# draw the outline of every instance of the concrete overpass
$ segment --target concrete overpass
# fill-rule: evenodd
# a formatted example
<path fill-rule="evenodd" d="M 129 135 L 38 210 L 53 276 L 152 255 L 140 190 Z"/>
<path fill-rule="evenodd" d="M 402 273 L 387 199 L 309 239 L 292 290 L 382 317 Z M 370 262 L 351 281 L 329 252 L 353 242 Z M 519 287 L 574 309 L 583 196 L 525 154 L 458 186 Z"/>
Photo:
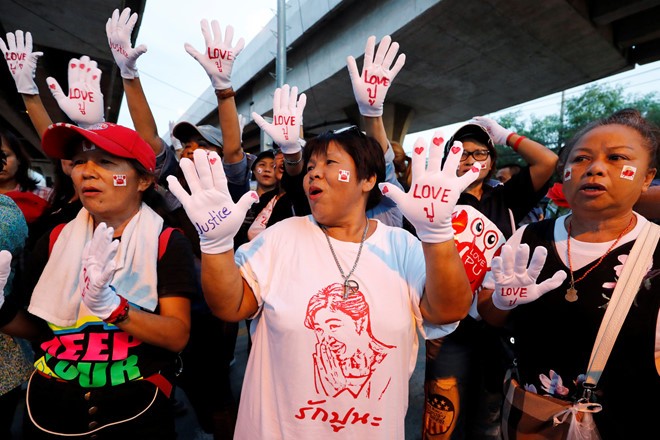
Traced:
<path fill-rule="evenodd" d="M 464 120 L 474 115 L 492 112 L 633 68 L 636 63 L 643 64 L 660 59 L 660 0 L 326 0 L 290 1 L 286 8 L 288 84 L 297 85 L 308 97 L 304 118 L 306 134 L 310 135 L 342 125 L 360 122 L 345 63 L 346 55 L 362 56 L 367 36 L 390 34 L 407 56 L 406 64 L 395 80 L 388 94 L 384 118 L 392 140 L 402 140 L 405 134 Z M 253 111 L 263 115 L 272 115 L 272 94 L 275 87 L 276 18 L 239 55 L 234 67 L 233 80 L 239 112 L 248 116 Z M 180 120 L 218 125 L 213 91 L 210 87 Z M 245 127 L 244 140 L 247 148 L 259 148 L 259 129 L 252 123 Z"/>

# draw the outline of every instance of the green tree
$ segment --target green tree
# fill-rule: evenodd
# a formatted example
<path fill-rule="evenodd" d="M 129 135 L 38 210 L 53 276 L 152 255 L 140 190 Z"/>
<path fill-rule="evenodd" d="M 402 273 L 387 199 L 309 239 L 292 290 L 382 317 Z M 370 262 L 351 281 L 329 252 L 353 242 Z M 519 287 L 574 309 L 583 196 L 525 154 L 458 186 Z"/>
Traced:
<path fill-rule="evenodd" d="M 642 95 L 630 94 L 624 94 L 624 86 L 590 85 L 580 95 L 567 99 L 564 103 L 564 110 L 563 119 L 559 113 L 538 118 L 534 115 L 525 120 L 520 111 L 506 114 L 497 119 L 499 124 L 539 142 L 556 152 L 582 127 L 593 120 L 609 115 L 624 108 L 636 108 L 647 118 L 660 126 L 660 96 L 655 92 Z M 496 146 L 498 153 L 498 166 L 505 163 L 513 162 L 523 164 L 523 160 L 508 147 Z"/>

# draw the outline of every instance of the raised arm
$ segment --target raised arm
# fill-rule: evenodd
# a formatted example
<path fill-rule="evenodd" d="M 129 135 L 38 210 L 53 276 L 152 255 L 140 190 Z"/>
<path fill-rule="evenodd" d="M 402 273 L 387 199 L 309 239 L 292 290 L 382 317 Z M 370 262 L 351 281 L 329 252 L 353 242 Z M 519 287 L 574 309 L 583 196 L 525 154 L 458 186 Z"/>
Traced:
<path fill-rule="evenodd" d="M 191 192 L 189 195 L 174 176 L 167 177 L 170 191 L 178 198 L 199 235 L 202 254 L 202 287 L 206 301 L 214 315 L 226 321 L 237 322 L 254 314 L 257 309 L 257 302 L 252 290 L 244 281 L 234 260 L 233 240 L 241 225 L 248 209 L 258 198 L 256 192 L 250 191 L 242 196 L 238 203 L 234 204 L 227 188 L 227 183 L 220 157 L 214 152 L 208 153 L 204 150 L 198 149 L 193 152 L 194 162 L 186 158 L 181 159 L 181 167 Z"/>
<path fill-rule="evenodd" d="M 30 32 L 25 32 L 18 30 L 14 33 L 8 32 L 6 36 L 7 43 L 0 38 L 0 49 L 1 49 L 19 94 L 21 95 L 30 119 L 40 138 L 52 121 L 46 110 L 40 97 L 38 88 L 34 80 L 36 73 L 38 58 L 43 55 L 43 52 L 33 52 L 32 36 Z"/>
<path fill-rule="evenodd" d="M 232 43 L 234 28 L 230 25 L 226 26 L 224 40 L 218 20 L 212 20 L 210 24 L 205 18 L 201 23 L 201 28 L 205 43 L 204 53 L 199 52 L 189 43 L 185 43 L 185 50 L 203 67 L 210 79 L 218 101 L 218 107 L 219 123 L 223 138 L 223 161 L 228 164 L 236 163 L 243 159 L 244 154 L 241 142 L 241 130 L 234 96 L 235 96 L 231 81 L 231 74 L 234 62 L 242 50 L 245 43 L 243 38 L 239 38 L 234 47 Z"/>
<path fill-rule="evenodd" d="M 149 144 L 156 155 L 160 153 L 164 147 L 163 142 L 158 134 L 157 125 L 140 82 L 136 63 L 138 58 L 147 51 L 147 46 L 143 44 L 133 48 L 131 42 L 131 35 L 138 18 L 138 13 L 131 14 L 131 8 L 125 8 L 120 12 L 116 8 L 106 23 L 106 32 L 110 49 L 121 74 L 123 86 L 130 115 L 136 130 L 145 141 Z"/>
<path fill-rule="evenodd" d="M 444 324 L 459 321 L 467 315 L 471 304 L 472 294 L 468 279 L 454 241 L 454 233 L 451 222 L 451 215 L 461 193 L 467 187 L 477 178 L 479 171 L 477 167 L 460 177 L 456 176 L 456 170 L 463 150 L 461 142 L 455 142 L 446 161 L 445 166 L 441 169 L 443 151 L 442 142 L 435 142 L 428 148 L 423 138 L 419 138 L 415 144 L 412 161 L 412 184 L 409 192 L 405 193 L 398 187 L 389 183 L 381 183 L 379 187 L 384 195 L 393 199 L 415 228 L 422 243 L 426 264 L 426 287 L 420 306 L 424 319 L 433 324 Z M 441 138 L 440 132 L 435 132 L 434 139 Z M 430 149 L 428 163 L 426 167 L 427 149 Z"/>
<path fill-rule="evenodd" d="M 495 144 L 504 145 L 508 145 L 524 159 L 530 165 L 530 173 L 534 190 L 538 191 L 546 184 L 553 174 L 558 160 L 558 156 L 553 151 L 541 144 L 524 136 L 519 135 L 501 126 L 493 119 L 481 116 L 477 116 L 472 119 L 488 131 Z"/>
<path fill-rule="evenodd" d="M 392 82 L 405 63 L 405 54 L 401 54 L 397 57 L 396 62 L 392 65 L 399 49 L 399 43 L 391 41 L 391 37 L 387 35 L 382 38 L 376 53 L 375 46 L 375 36 L 370 36 L 366 42 L 362 74 L 358 69 L 355 58 L 351 56 L 347 56 L 347 65 L 355 98 L 360 112 L 364 119 L 366 133 L 376 139 L 380 144 L 385 154 L 387 151 L 389 142 L 382 118 L 384 101 Z"/>

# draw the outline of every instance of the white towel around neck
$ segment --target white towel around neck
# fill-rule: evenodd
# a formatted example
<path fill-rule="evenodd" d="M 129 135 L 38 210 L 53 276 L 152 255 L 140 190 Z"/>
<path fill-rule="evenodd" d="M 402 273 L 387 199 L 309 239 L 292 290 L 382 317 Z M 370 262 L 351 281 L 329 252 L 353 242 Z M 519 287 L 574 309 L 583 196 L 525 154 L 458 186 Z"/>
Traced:
<path fill-rule="evenodd" d="M 32 295 L 28 311 L 59 327 L 71 327 L 77 322 L 82 297 L 78 284 L 83 250 L 86 243 L 93 237 L 93 219 L 84 207 L 74 219 L 63 228 L 53 247 L 52 252 Z M 159 237 L 164 220 L 143 202 L 139 211 L 126 226 L 123 232 L 115 259 L 117 267 L 111 283 L 117 293 L 125 297 L 130 302 L 150 311 L 154 311 L 158 303 L 157 282 L 157 265 Z"/>

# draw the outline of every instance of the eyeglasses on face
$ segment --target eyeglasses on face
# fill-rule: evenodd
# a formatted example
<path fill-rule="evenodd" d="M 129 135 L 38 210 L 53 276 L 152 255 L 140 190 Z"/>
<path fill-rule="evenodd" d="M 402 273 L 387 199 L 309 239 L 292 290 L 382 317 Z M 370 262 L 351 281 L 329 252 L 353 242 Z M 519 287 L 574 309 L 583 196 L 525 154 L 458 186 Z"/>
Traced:
<path fill-rule="evenodd" d="M 486 160 L 489 156 L 491 151 L 487 150 L 483 150 L 479 149 L 474 151 L 470 152 L 463 150 L 460 160 L 462 162 L 466 160 L 471 156 L 477 161 L 482 161 Z"/>

